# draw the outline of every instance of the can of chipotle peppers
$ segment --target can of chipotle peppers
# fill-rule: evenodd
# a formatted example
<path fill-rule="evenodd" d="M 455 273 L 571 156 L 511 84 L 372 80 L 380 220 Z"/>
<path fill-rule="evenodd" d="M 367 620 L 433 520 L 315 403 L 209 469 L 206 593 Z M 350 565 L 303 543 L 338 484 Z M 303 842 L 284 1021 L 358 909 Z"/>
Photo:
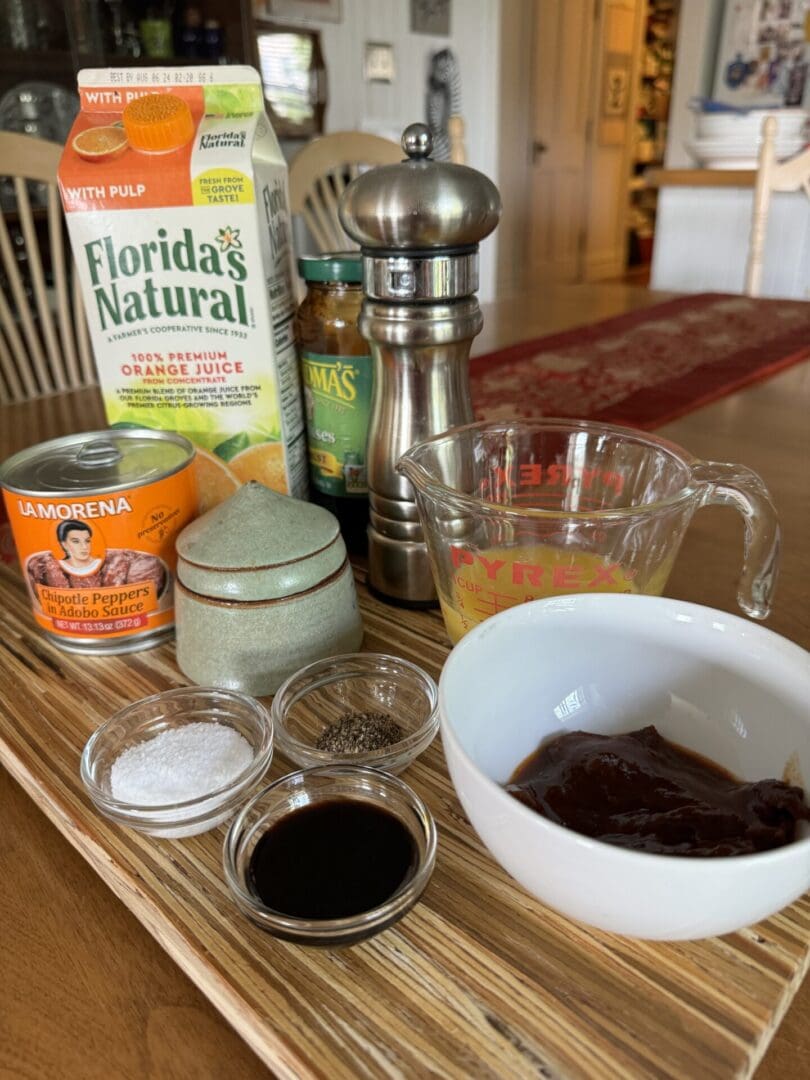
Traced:
<path fill-rule="evenodd" d="M 193 465 L 194 447 L 188 439 L 174 433 L 136 428 L 81 433 L 50 440 L 14 454 L 0 466 L 0 482 L 22 572 L 31 597 L 34 618 L 50 640 L 66 651 L 99 655 L 136 651 L 158 644 L 173 631 L 174 622 L 173 594 L 176 536 L 198 511 Z"/>

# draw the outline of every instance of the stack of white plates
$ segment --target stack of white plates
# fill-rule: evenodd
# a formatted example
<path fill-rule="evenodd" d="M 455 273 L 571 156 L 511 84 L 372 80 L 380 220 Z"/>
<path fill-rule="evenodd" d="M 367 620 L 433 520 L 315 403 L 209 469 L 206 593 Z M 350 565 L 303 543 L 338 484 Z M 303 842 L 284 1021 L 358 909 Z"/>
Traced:
<path fill-rule="evenodd" d="M 791 157 L 801 151 L 807 142 L 806 129 L 808 118 L 807 110 L 797 108 L 781 109 L 756 109 L 744 113 L 728 112 L 701 112 L 696 115 L 696 137 L 685 147 L 701 166 L 710 168 L 727 169 L 756 168 L 763 120 L 772 114 L 777 120 L 775 155 L 778 160 Z"/>

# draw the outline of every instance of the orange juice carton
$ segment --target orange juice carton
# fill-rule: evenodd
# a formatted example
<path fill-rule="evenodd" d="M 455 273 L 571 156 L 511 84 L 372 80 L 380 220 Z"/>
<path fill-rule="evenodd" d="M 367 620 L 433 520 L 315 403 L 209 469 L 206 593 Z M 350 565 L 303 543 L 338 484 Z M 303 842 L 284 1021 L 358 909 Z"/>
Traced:
<path fill-rule="evenodd" d="M 260 76 L 245 65 L 191 68 L 81 70 L 77 79 L 81 108 L 65 146 L 59 169 L 59 182 L 108 420 L 112 428 L 145 427 L 179 432 L 194 442 L 202 511 L 230 495 L 243 482 L 254 478 L 281 492 L 305 498 L 307 485 L 306 441 L 294 337 L 295 300 L 286 164 L 264 110 Z"/>

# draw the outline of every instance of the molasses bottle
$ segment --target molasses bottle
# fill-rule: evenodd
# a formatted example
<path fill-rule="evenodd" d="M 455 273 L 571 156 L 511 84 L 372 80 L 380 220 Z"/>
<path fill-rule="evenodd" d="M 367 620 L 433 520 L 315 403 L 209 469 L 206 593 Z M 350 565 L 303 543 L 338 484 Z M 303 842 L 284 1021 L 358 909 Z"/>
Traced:
<path fill-rule="evenodd" d="M 298 261 L 299 272 L 307 284 L 307 293 L 297 313 L 297 331 L 306 417 L 312 500 L 329 509 L 338 519 L 349 553 L 366 554 L 369 504 L 366 469 L 366 448 L 372 385 L 372 365 L 368 344 L 357 331 L 357 319 L 363 298 L 362 281 L 362 261 L 359 251 L 303 256 Z"/>

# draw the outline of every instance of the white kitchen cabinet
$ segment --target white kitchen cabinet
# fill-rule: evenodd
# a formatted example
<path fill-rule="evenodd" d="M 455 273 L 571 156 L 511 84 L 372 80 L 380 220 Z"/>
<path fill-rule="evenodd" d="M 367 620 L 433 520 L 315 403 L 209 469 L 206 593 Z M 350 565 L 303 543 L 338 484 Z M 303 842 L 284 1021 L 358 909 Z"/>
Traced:
<path fill-rule="evenodd" d="M 659 200 L 651 279 L 651 288 L 690 292 L 713 291 L 735 293 L 742 292 L 749 237 L 753 188 L 665 186 L 664 178 Z M 802 192 L 773 194 L 769 215 L 761 296 L 810 299 L 810 199 Z"/>

